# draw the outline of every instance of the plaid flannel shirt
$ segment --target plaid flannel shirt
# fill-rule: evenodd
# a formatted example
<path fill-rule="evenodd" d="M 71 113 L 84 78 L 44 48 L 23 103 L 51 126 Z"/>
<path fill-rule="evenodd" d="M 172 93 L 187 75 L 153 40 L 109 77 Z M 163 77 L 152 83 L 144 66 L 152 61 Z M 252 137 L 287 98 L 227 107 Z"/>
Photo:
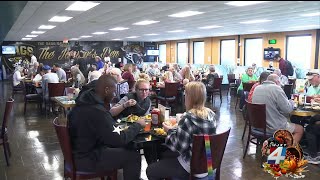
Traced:
<path fill-rule="evenodd" d="M 188 112 L 185 113 L 179 122 L 177 129 L 175 129 L 169 130 L 168 135 L 165 141 L 166 146 L 169 148 L 173 151 L 179 152 L 180 154 L 179 158 L 178 159 L 180 163 L 184 168 L 187 172 L 190 172 L 190 164 L 192 153 L 192 147 L 193 135 L 196 134 L 214 134 L 216 129 L 216 120 L 214 117 L 215 113 L 209 109 L 209 114 L 207 119 L 202 119 Z"/>

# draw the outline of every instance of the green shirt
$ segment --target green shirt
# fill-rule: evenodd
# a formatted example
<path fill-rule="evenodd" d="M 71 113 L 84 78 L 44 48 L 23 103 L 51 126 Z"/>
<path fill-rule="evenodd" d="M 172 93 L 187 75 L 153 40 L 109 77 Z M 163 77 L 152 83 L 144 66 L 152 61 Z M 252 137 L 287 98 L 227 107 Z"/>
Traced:
<path fill-rule="evenodd" d="M 315 87 L 313 86 L 309 86 L 307 90 L 306 96 L 307 94 L 307 96 L 320 95 L 320 86 Z"/>
<path fill-rule="evenodd" d="M 251 77 L 246 73 L 242 75 L 241 79 L 241 83 L 238 88 L 238 92 L 239 90 L 243 90 L 243 82 L 246 83 L 250 81 L 258 81 L 258 79 L 256 75 L 254 73 Z"/>

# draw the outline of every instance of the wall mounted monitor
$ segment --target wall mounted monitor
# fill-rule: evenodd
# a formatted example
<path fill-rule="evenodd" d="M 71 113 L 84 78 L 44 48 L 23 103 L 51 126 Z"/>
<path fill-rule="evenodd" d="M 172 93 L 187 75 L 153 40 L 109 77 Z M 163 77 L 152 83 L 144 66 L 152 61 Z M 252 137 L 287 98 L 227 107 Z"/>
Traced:
<path fill-rule="evenodd" d="M 280 48 L 265 48 L 264 51 L 264 59 L 267 60 L 273 60 L 275 55 L 278 54 L 280 55 Z"/>
<path fill-rule="evenodd" d="M 2 46 L 2 54 L 5 55 L 15 55 L 16 54 L 16 50 L 15 46 Z"/>

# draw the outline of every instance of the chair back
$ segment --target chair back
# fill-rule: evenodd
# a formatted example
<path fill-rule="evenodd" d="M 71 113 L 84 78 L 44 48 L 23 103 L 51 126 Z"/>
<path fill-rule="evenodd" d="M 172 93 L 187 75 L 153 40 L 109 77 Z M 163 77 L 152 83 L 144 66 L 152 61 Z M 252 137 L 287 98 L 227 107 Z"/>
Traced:
<path fill-rule="evenodd" d="M 178 89 L 180 85 L 180 82 L 165 82 L 165 97 L 173 97 L 173 96 L 177 97 L 178 95 Z"/>
<path fill-rule="evenodd" d="M 297 79 L 288 79 L 288 83 L 290 84 L 294 84 L 292 85 L 295 86 L 296 80 Z"/>
<path fill-rule="evenodd" d="M 249 126 L 250 130 L 252 128 L 262 129 L 266 135 L 266 105 L 264 104 L 254 104 L 247 101 L 246 100 L 247 106 L 247 113 L 249 122 Z"/>
<path fill-rule="evenodd" d="M 62 96 L 64 95 L 65 89 L 65 83 L 63 82 L 59 83 L 48 83 L 48 87 L 49 97 Z"/>
<path fill-rule="evenodd" d="M 67 164 L 74 173 L 76 172 L 76 168 L 75 167 L 72 153 L 72 149 L 71 142 L 67 125 L 65 125 L 61 123 L 59 118 L 57 117 L 53 120 L 53 124 L 57 135 L 62 152 L 64 157 L 65 162 L 65 166 Z"/>
<path fill-rule="evenodd" d="M 206 173 L 208 172 L 207 161 L 207 157 L 206 152 L 204 135 L 193 135 L 192 155 L 190 165 L 191 170 L 190 174 L 192 179 L 194 178 L 193 175 L 196 174 Z M 210 140 L 210 146 L 212 161 L 212 170 L 216 169 L 216 176 L 215 176 L 217 180 L 220 179 L 220 169 L 222 160 L 227 142 L 231 128 L 228 129 L 228 130 L 222 133 L 213 135 L 208 135 Z"/>
<path fill-rule="evenodd" d="M 291 99 L 292 90 L 293 88 L 293 84 L 288 84 L 284 85 L 284 91 L 286 95 L 288 98 L 289 99 Z"/>
<path fill-rule="evenodd" d="M 228 79 L 235 79 L 235 74 L 227 74 Z"/>
<path fill-rule="evenodd" d="M 3 139 L 5 134 L 5 128 L 7 128 L 7 125 L 9 117 L 13 107 L 14 99 L 10 98 L 6 103 L 4 114 L 2 124 L 1 130 L 0 139 Z"/>
<path fill-rule="evenodd" d="M 252 87 L 255 83 L 244 83 L 243 81 L 243 91 L 248 91 L 249 92 L 250 91 Z"/>
<path fill-rule="evenodd" d="M 220 78 L 214 78 L 213 90 L 214 89 L 221 89 L 221 86 L 223 78 L 222 77 Z"/>
<path fill-rule="evenodd" d="M 126 80 L 124 80 L 119 83 L 117 83 L 117 89 L 116 96 L 117 94 L 117 99 L 120 100 L 120 89 L 121 85 L 129 81 Z M 128 82 L 128 84 L 129 84 L 129 83 Z M 130 87 L 129 88 L 130 90 Z"/>

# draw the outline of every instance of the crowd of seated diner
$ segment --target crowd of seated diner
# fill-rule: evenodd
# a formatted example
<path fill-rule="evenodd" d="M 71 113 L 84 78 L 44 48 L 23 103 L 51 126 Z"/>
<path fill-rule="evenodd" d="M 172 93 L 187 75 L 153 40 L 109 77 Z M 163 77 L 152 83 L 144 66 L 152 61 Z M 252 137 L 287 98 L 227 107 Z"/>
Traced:
<path fill-rule="evenodd" d="M 138 65 L 118 63 L 114 66 L 110 61 L 105 62 L 97 55 L 96 63 L 90 64 L 87 70 L 82 70 L 77 62 L 70 69 L 71 76 L 68 78 L 65 71 L 57 63 L 52 68 L 48 65 L 41 65 L 35 61 L 27 76 L 23 76 L 23 68 L 17 67 L 13 77 L 13 86 L 19 86 L 24 77 L 29 77 L 35 82 L 41 82 L 44 98 L 48 99 L 48 83 L 65 82 L 80 90 L 75 106 L 68 115 L 75 162 L 79 170 L 89 170 L 97 171 L 118 168 L 124 168 L 124 179 L 139 179 L 141 156 L 135 151 L 122 148 L 131 141 L 145 125 L 145 122 L 139 120 L 128 129 L 120 132 L 115 132 L 114 125 L 117 119 L 131 115 L 143 116 L 149 114 L 152 108 L 150 96 L 151 86 L 155 85 L 153 79 L 158 79 L 155 87 L 164 88 L 166 83 L 178 82 L 184 88 L 186 112 L 177 126 L 173 127 L 163 124 L 164 129 L 168 134 L 165 143 L 165 148 L 160 148 L 162 153 L 171 153 L 171 158 L 159 158 L 158 162 L 150 164 L 147 170 L 148 179 L 158 179 L 172 177 L 185 179 L 189 176 L 192 141 L 190 135 L 203 133 L 214 134 L 216 128 L 212 122 L 215 121 L 214 112 L 205 107 L 208 92 L 212 89 L 216 78 L 220 77 L 213 64 L 209 66 L 208 72 L 193 71 L 191 65 L 187 64 L 182 68 L 177 64 L 167 64 L 161 68 L 156 62 L 145 69 L 139 70 Z M 273 72 L 268 71 L 262 72 L 258 77 L 255 73 L 255 66 L 247 68 L 240 78 L 240 83 L 237 90 L 240 97 L 239 109 L 243 109 L 247 101 L 251 103 L 266 105 L 266 115 L 267 133 L 271 134 L 280 129 L 286 129 L 293 134 L 294 143 L 299 143 L 304 133 L 304 127 L 293 120 L 290 123 L 289 115 L 294 109 L 294 101 L 287 98 L 283 88 L 288 82 L 288 78 L 282 75 L 280 70 L 275 68 Z M 320 72 L 310 72 L 307 77 L 309 83 L 306 95 L 312 97 L 312 101 L 320 103 Z M 255 83 L 249 91 L 245 93 L 243 83 Z M 113 98 L 119 96 L 116 103 L 110 107 Z M 145 148 L 146 158 L 150 152 Z M 168 164 L 175 167 L 170 169 Z M 313 129 L 311 133 L 317 133 Z M 152 161 L 147 159 L 148 163 Z"/>

